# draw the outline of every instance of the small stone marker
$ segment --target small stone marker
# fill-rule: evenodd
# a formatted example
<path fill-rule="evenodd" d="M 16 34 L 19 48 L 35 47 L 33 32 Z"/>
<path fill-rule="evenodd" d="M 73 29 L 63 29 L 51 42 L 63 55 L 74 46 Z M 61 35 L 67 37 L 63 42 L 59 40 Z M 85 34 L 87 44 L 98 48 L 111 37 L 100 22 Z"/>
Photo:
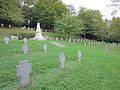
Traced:
<path fill-rule="evenodd" d="M 55 39 L 58 41 L 58 38 Z"/>
<path fill-rule="evenodd" d="M 10 28 L 11 28 L 11 25 L 7 26 Z"/>
<path fill-rule="evenodd" d="M 14 35 L 11 35 L 11 40 L 14 41 Z"/>
<path fill-rule="evenodd" d="M 5 26 L 3 25 L 5 24 L 1 24 L 1 27 Z"/>
<path fill-rule="evenodd" d="M 63 41 L 63 38 L 61 38 L 61 41 Z"/>
<path fill-rule="evenodd" d="M 27 38 L 24 38 L 23 40 L 24 44 L 27 44 Z"/>
<path fill-rule="evenodd" d="M 67 42 L 67 37 L 66 40 Z"/>
<path fill-rule="evenodd" d="M 71 39 L 69 39 L 69 42 L 71 42 Z"/>
<path fill-rule="evenodd" d="M 79 50 L 77 54 L 77 58 L 80 63 L 81 57 L 81 51 Z"/>
<path fill-rule="evenodd" d="M 64 65 L 65 57 L 64 53 L 60 53 L 59 57 L 60 63 L 60 68 L 63 69 L 64 69 Z"/>
<path fill-rule="evenodd" d="M 44 44 L 43 47 L 44 52 L 47 52 L 48 51 L 48 47 L 47 44 Z"/>
<path fill-rule="evenodd" d="M 7 46 L 10 40 L 9 37 L 4 37 L 4 41 Z"/>
<path fill-rule="evenodd" d="M 27 86 L 29 84 L 30 80 L 29 79 L 29 75 L 31 72 L 31 64 L 27 62 L 29 61 L 25 60 L 24 61 L 20 61 L 20 64 L 18 65 L 16 65 L 16 73 L 17 77 L 21 77 L 20 80 L 20 86 L 23 87 Z"/>
<path fill-rule="evenodd" d="M 77 39 L 77 42 L 81 41 L 79 40 L 81 39 Z"/>
<path fill-rule="evenodd" d="M 29 49 L 27 45 L 23 45 L 22 50 L 24 54 L 28 54 L 28 51 Z"/>

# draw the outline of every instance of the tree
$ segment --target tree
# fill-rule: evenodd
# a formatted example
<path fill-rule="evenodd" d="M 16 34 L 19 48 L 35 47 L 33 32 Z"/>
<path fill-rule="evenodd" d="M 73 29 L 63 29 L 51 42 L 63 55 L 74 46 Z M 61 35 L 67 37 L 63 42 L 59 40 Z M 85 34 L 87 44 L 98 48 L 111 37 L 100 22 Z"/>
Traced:
<path fill-rule="evenodd" d="M 109 40 L 112 42 L 120 42 L 120 18 L 113 18 L 110 24 L 109 29 L 109 33 L 108 31 L 109 36 Z"/>
<path fill-rule="evenodd" d="M 62 19 L 60 19 L 56 20 L 55 27 L 56 32 L 64 34 L 66 37 L 69 37 L 69 35 L 80 35 L 81 33 L 81 31 L 83 27 L 82 21 L 79 20 L 78 17 L 74 16 L 72 16 L 69 14 L 65 15 L 64 14 Z"/>
<path fill-rule="evenodd" d="M 33 18 L 36 22 L 40 22 L 41 23 L 41 27 L 45 29 L 53 29 L 54 27 L 54 23 L 56 18 L 62 18 L 62 14 L 65 13 L 67 13 L 67 9 L 66 6 L 61 2 L 63 1 L 57 0 L 38 0 L 33 8 Z"/>
<path fill-rule="evenodd" d="M 91 39 L 99 37 L 102 39 L 104 39 L 101 37 L 104 37 L 102 36 L 106 34 L 106 26 L 104 25 L 105 23 L 102 18 L 102 16 L 100 12 L 101 11 L 88 9 L 87 8 L 81 7 L 80 12 L 79 10 L 78 16 L 80 20 L 83 20 L 84 27 L 82 31 L 82 35 L 86 38 L 91 38 Z"/>
<path fill-rule="evenodd" d="M 19 23 L 23 21 L 22 14 L 21 13 L 23 12 L 21 12 L 19 4 L 17 0 L 0 0 L 0 22 L 4 24 L 4 25 L 13 24 Z"/>

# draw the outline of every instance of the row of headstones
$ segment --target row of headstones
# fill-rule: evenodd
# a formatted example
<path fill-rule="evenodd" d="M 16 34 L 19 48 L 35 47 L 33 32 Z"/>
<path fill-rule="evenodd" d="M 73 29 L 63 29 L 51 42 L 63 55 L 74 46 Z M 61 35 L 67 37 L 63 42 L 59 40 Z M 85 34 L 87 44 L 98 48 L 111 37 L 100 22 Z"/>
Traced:
<path fill-rule="evenodd" d="M 10 40 L 11 37 L 11 41 L 18 40 L 18 36 L 11 35 L 10 38 L 7 36 L 4 37 L 4 41 L 7 46 Z"/>
<path fill-rule="evenodd" d="M 28 28 L 25 26 L 24 26 L 20 28 L 30 30 L 35 30 L 35 28 L 32 28 L 28 27 Z"/>
<path fill-rule="evenodd" d="M 30 82 L 29 78 L 29 74 L 32 72 L 32 68 L 31 63 L 30 63 L 26 60 L 22 60 L 24 61 L 20 61 L 19 65 L 16 65 L 16 73 L 17 77 L 21 77 L 20 80 L 20 86 L 22 87 L 27 86 Z M 59 57 L 60 67 L 61 70 L 65 68 L 65 57 L 64 53 L 60 53 Z M 80 62 L 81 58 L 81 54 L 80 49 L 77 54 L 78 61 Z"/>
<path fill-rule="evenodd" d="M 110 43 L 112 44 L 105 44 L 105 51 L 107 51 L 112 49 L 118 44 L 114 43 Z"/>
<path fill-rule="evenodd" d="M 1 27 L 4 27 L 4 24 L 1 24 Z M 11 25 L 8 25 L 9 28 L 11 28 Z"/>
<path fill-rule="evenodd" d="M 101 43 L 99 42 L 93 41 L 86 39 L 77 39 L 73 38 L 75 39 L 70 39 L 66 38 L 65 41 L 77 43 L 75 42 L 83 42 L 85 47 L 86 46 L 88 45 L 89 46 L 94 45 L 98 43 Z M 60 38 L 56 38 L 57 42 L 59 40 L 63 41 L 65 39 L 62 38 L 58 39 Z"/>

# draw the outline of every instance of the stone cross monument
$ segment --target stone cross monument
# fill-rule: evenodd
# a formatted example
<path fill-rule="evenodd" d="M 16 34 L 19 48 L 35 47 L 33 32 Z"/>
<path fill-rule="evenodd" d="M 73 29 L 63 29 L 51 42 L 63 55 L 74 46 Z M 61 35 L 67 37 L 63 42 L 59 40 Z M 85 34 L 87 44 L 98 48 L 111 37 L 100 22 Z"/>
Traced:
<path fill-rule="evenodd" d="M 21 60 L 19 65 L 16 65 L 16 73 L 17 77 L 21 77 L 20 82 L 20 86 L 23 87 L 27 86 L 28 85 L 30 81 L 29 80 L 29 73 L 31 73 L 31 64 L 26 60 L 22 61 Z"/>
<path fill-rule="evenodd" d="M 40 23 L 38 21 L 36 29 L 36 34 L 34 38 L 32 39 L 35 40 L 45 40 L 45 39 L 42 35 L 41 28 L 40 27 Z"/>
<path fill-rule="evenodd" d="M 65 69 L 64 68 L 65 57 L 64 53 L 60 53 L 59 57 L 60 67 L 61 69 Z"/>

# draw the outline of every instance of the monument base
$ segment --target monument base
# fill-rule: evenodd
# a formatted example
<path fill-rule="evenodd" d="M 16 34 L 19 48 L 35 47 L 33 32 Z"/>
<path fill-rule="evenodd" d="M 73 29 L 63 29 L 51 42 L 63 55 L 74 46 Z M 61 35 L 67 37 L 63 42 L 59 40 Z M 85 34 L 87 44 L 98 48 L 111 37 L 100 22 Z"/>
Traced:
<path fill-rule="evenodd" d="M 32 39 L 35 40 L 47 40 L 40 34 L 42 33 L 36 32 L 36 34 L 34 38 Z"/>

